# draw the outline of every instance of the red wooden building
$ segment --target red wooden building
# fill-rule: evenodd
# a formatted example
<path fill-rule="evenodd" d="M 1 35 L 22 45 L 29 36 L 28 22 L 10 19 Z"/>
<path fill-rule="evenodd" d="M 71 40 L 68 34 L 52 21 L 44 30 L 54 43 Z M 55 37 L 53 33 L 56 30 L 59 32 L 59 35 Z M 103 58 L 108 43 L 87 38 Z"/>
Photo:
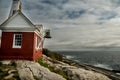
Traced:
<path fill-rule="evenodd" d="M 11 9 L 10 14 L 7 20 L 0 25 L 0 28 L 2 32 L 0 46 L 0 60 L 10 59 L 11 60 L 21 59 L 32 60 L 37 60 L 40 56 L 41 58 L 42 53 L 43 41 L 44 41 L 43 26 L 41 25 L 35 25 L 22 13 L 21 8 L 22 8 L 21 6 L 21 2 L 18 0 L 13 0 L 12 8 Z"/>

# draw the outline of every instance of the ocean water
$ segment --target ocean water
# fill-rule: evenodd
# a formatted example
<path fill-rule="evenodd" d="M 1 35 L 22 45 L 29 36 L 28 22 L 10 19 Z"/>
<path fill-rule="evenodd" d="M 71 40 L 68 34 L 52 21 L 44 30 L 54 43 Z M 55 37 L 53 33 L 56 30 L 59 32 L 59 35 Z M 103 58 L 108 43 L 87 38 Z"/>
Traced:
<path fill-rule="evenodd" d="M 67 58 L 78 62 L 84 64 L 88 64 L 99 67 L 111 70 L 120 70 L 120 51 L 58 51 L 59 53 L 63 55 Z"/>

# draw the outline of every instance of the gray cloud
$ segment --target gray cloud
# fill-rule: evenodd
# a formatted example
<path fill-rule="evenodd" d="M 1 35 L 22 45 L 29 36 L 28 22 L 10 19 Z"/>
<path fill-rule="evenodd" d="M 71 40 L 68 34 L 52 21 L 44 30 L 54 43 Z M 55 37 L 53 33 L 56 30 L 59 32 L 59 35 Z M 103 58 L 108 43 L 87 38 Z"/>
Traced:
<path fill-rule="evenodd" d="M 118 15 L 116 14 L 118 13 L 114 12 L 107 11 L 100 14 L 101 15 L 100 19 L 103 20 L 104 19 L 108 19 L 108 20 L 116 17 Z"/>
<path fill-rule="evenodd" d="M 11 4 L 11 0 L 0 0 L 0 25 L 3 21 L 4 23 L 4 20 L 6 20 L 9 14 L 10 9 L 11 5 L 9 4 Z"/>
<path fill-rule="evenodd" d="M 79 10 L 70 10 L 66 11 L 66 15 L 69 16 L 67 17 L 71 19 L 78 18 L 87 11 L 83 9 Z"/>
<path fill-rule="evenodd" d="M 45 4 L 52 5 L 55 7 L 60 8 L 58 9 L 62 9 L 64 4 L 68 2 L 70 0 L 41 0 L 40 2 Z"/>
<path fill-rule="evenodd" d="M 120 0 L 110 0 L 113 6 L 118 7 L 119 7 L 120 1 Z"/>
<path fill-rule="evenodd" d="M 5 8 L 7 8 L 11 5 L 9 5 L 11 1 L 12 0 L 0 0 L 0 6 L 1 8 L 0 9 Z"/>

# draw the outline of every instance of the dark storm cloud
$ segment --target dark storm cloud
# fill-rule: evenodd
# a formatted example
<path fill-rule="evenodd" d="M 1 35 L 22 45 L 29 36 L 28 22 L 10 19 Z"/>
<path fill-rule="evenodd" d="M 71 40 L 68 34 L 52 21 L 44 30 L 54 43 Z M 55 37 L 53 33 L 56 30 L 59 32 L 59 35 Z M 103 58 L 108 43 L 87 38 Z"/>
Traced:
<path fill-rule="evenodd" d="M 67 9 L 68 8 L 64 8 L 64 5 L 68 4 L 70 0 L 33 0 L 35 1 L 27 0 L 22 0 L 23 4 L 23 8 L 25 12 L 28 11 L 29 11 L 29 14 L 34 17 L 37 18 L 52 19 L 73 19 L 78 18 L 86 12 L 86 10 L 79 7 L 78 9 L 72 9 L 75 7 L 71 7 Z"/>
<path fill-rule="evenodd" d="M 70 10 L 66 11 L 66 15 L 69 16 L 67 17 L 71 19 L 78 18 L 87 11 L 83 9 L 79 10 L 75 11 L 77 10 Z"/>
<path fill-rule="evenodd" d="M 41 3 L 52 5 L 56 7 L 61 9 L 62 8 L 64 7 L 62 6 L 70 0 L 40 0 Z"/>
<path fill-rule="evenodd" d="M 53 8 L 52 7 L 61 9 L 65 3 L 66 3 L 70 0 L 38 0 L 34 1 L 26 0 L 21 0 L 24 2 L 25 8 L 23 9 L 28 9 L 29 8 L 34 9 L 38 9 L 41 10 L 39 9 L 43 10 L 46 6 L 49 10 L 49 8 Z"/>
<path fill-rule="evenodd" d="M 0 0 L 0 9 L 3 8 L 7 8 L 11 5 L 9 5 L 11 1 L 12 0 Z"/>
<path fill-rule="evenodd" d="M 120 5 L 120 0 L 110 0 L 113 6 L 119 7 Z"/>
<path fill-rule="evenodd" d="M 113 12 L 106 11 L 106 12 L 101 13 L 100 21 L 101 20 L 108 20 L 114 18 L 118 15 L 117 13 Z"/>
<path fill-rule="evenodd" d="M 61 9 L 57 7 L 60 6 L 61 8 L 63 4 L 61 4 L 66 2 L 62 1 L 55 1 L 57 0 L 54 1 L 50 0 L 52 1 L 48 0 L 50 1 L 45 0 L 47 1 L 39 0 L 34 1 L 26 0 L 21 0 L 24 2 L 23 5 L 24 8 L 23 8 L 25 12 L 29 14 L 34 17 L 33 19 L 36 18 L 50 19 L 54 19 L 58 18 L 59 19 L 63 17 L 61 16 L 65 16 L 62 14 L 64 14 L 63 10 L 59 10 Z M 29 13 L 28 12 L 29 10 Z"/>

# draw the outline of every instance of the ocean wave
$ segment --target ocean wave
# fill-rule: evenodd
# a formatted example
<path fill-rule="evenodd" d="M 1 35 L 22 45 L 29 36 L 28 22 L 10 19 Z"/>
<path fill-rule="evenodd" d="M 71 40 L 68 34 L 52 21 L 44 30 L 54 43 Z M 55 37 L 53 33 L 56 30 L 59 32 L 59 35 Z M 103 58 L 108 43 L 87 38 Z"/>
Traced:
<path fill-rule="evenodd" d="M 94 64 L 94 66 L 106 69 L 111 70 L 113 70 L 109 65 L 105 64 L 101 64 L 97 63 L 98 64 Z"/>
<path fill-rule="evenodd" d="M 115 73 L 118 75 L 120 75 L 120 73 Z"/>
<path fill-rule="evenodd" d="M 76 59 L 73 61 L 79 62 L 80 62 L 80 61 Z"/>
<path fill-rule="evenodd" d="M 68 59 L 70 59 L 75 61 L 81 64 L 83 63 L 84 65 L 84 63 L 87 64 L 103 68 L 110 70 L 120 70 L 120 63 L 119 58 L 120 60 L 120 53 L 119 55 L 120 51 L 76 51 L 78 52 L 72 51 L 73 52 L 68 51 L 70 52 L 60 52 Z"/>
<path fill-rule="evenodd" d="M 74 56 L 70 55 L 65 55 L 67 59 L 71 59 L 76 58 Z"/>

